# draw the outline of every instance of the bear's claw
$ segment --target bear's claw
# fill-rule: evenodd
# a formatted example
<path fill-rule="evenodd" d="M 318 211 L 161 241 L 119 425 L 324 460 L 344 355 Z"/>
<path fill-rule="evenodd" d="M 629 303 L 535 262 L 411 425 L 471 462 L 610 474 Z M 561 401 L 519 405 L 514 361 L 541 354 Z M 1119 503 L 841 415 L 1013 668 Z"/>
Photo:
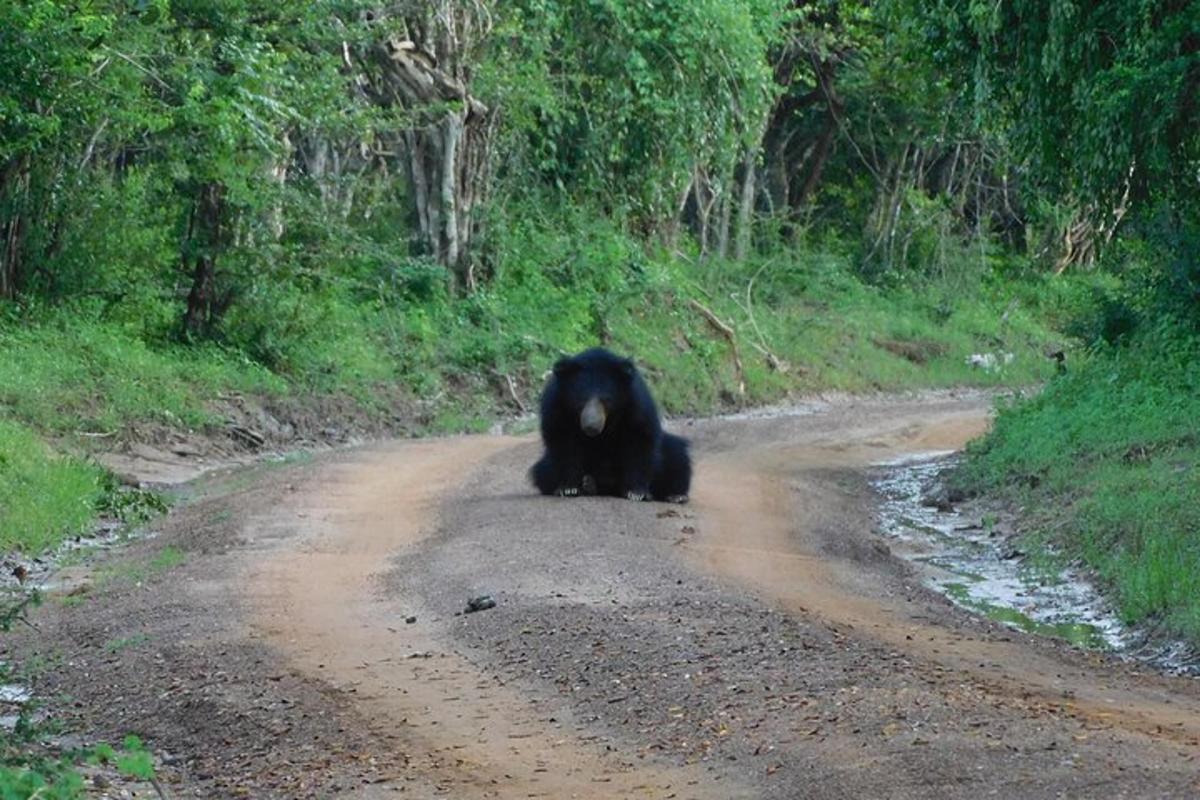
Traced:
<path fill-rule="evenodd" d="M 675 495 L 669 495 L 664 498 L 666 502 L 678 504 L 686 504 L 689 500 L 689 496 L 685 494 L 677 494 Z"/>
<path fill-rule="evenodd" d="M 579 487 L 564 487 L 559 489 L 558 494 L 563 497 L 575 497 L 579 495 L 580 491 Z"/>
<path fill-rule="evenodd" d="M 647 494 L 644 492 L 631 491 L 626 492 L 626 498 L 633 501 L 642 501 L 647 499 Z"/>

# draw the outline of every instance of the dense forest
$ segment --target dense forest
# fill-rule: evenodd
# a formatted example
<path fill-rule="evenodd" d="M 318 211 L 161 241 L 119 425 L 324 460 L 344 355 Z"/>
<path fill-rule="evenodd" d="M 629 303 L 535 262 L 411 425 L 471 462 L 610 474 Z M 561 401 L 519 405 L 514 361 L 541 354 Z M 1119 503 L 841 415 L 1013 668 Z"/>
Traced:
<path fill-rule="evenodd" d="M 12 319 L 111 323 L 148 345 L 216 345 L 279 374 L 312 378 L 343 371 L 347 380 L 410 379 L 437 360 L 421 361 L 428 326 L 452 325 L 444 313 L 488 331 L 450 359 L 465 370 L 510 363 L 513 370 L 535 354 L 605 335 L 607 306 L 662 279 L 650 265 L 685 260 L 691 268 L 663 282 L 706 285 L 716 272 L 757 261 L 762 291 L 801 292 L 805 271 L 789 262 L 801 251 L 834 254 L 850 276 L 886 293 L 934 278 L 972 291 L 995 274 L 1088 268 L 1128 212 L 1165 190 L 1147 176 L 1188 155 L 1187 68 L 1161 69 L 1158 49 L 1123 51 L 1112 72 L 1154 66 L 1143 88 L 1106 113 L 1116 120 L 1152 94 L 1167 103 L 1161 132 L 1129 127 L 1061 129 L 1063 103 L 1091 104 L 1072 84 L 1102 54 L 1059 52 L 1062 88 L 1045 99 L 1038 130 L 1009 130 L 1006 119 L 1034 122 L 1022 86 L 1041 85 L 1042 74 L 1006 73 L 1027 34 L 1044 37 L 1047 54 L 1076 22 L 1065 17 L 1044 31 L 1010 32 L 1010 21 L 917 4 L 751 3 L 408 3 L 382 8 L 356 3 L 11 3 L 5 9 L 0 291 Z M 563 328 L 531 342 L 517 308 L 555 310 Z M 1036 145 L 1084 135 L 1067 165 Z M 994 60 L 975 60 L 979 41 L 990 41 Z M 1120 160 L 1139 169 L 1098 172 Z"/>
<path fill-rule="evenodd" d="M 1200 400 L 1200 2 L 720 0 L 472 0 L 265 2 L 253 0 L 4 0 L 0 5 L 0 545 L 38 552 L 113 507 L 114 483 L 88 454 L 145 426 L 222 430 L 222 399 L 233 393 L 281 405 L 335 397 L 403 432 L 466 430 L 533 407 L 544 370 L 562 353 L 601 343 L 635 355 L 675 414 L 765 403 L 813 391 L 1046 383 L 1046 390 L 1002 409 L 995 432 L 974 446 L 958 479 L 967 490 L 1020 499 L 1031 510 L 1029 525 L 1102 576 L 1127 618 L 1200 639 L 1200 446 L 1194 427 Z"/>
<path fill-rule="evenodd" d="M 974 270 L 990 276 L 1006 261 L 1057 274 L 1104 264 L 1133 278 L 1125 305 L 1158 289 L 1163 305 L 1189 313 L 1195 277 L 1186 262 L 1196 197 L 1196 15 L 1191 4 L 1007 5 L 744 2 L 724 3 L 521 2 L 504 6 L 447 0 L 376 7 L 360 3 L 262 4 L 251 2 L 7 3 L 4 13 L 0 291 L 11 318 L 63 309 L 90 319 L 119 321 L 148 342 L 219 342 L 274 370 L 303 372 L 303 342 L 348 304 L 400 305 L 407 301 L 488 296 L 502 287 L 545 281 L 549 290 L 580 278 L 549 252 L 557 235 L 703 261 L 740 261 L 818 246 L 844 253 L 856 276 L 884 288 Z"/>

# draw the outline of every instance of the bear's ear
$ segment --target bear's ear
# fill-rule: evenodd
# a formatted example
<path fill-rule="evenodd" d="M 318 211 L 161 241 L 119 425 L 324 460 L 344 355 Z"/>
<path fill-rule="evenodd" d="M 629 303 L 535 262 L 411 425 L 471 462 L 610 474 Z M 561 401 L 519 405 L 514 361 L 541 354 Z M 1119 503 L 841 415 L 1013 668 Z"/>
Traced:
<path fill-rule="evenodd" d="M 557 361 L 553 368 L 553 372 L 556 377 L 564 378 L 579 370 L 579 363 L 572 358 L 564 358 Z"/>
<path fill-rule="evenodd" d="M 631 380 L 637 375 L 637 369 L 633 361 L 629 358 L 621 359 L 620 368 L 623 377 L 627 380 Z"/>

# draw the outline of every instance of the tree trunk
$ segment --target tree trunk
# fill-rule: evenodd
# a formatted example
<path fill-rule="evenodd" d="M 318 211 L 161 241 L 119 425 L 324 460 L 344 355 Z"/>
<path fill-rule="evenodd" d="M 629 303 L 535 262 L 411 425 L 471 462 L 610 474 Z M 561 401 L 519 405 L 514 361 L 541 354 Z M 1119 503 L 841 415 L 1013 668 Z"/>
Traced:
<path fill-rule="evenodd" d="M 25 216 L 17 210 L 0 226 L 0 233 L 3 237 L 0 253 L 0 299 L 14 300 L 19 288 L 26 227 Z"/>
<path fill-rule="evenodd" d="M 717 236 L 717 253 L 720 259 L 728 258 L 730 232 L 733 203 L 733 193 L 735 182 L 736 162 L 730 164 L 720 188 L 720 199 L 719 222 Z"/>
<path fill-rule="evenodd" d="M 755 197 L 756 175 L 755 152 L 752 148 L 748 148 L 743 159 L 743 170 L 740 201 L 738 206 L 737 227 L 735 237 L 735 246 L 734 259 L 740 262 L 748 257 L 751 240 Z"/>
<path fill-rule="evenodd" d="M 26 209 L 30 181 L 28 160 L 25 156 L 9 161 L 0 175 L 0 243 L 0 300 L 15 299 L 21 287 L 26 235 L 28 228 Z"/>
<path fill-rule="evenodd" d="M 216 265 L 223 235 L 224 187 L 220 183 L 213 182 L 202 185 L 190 215 L 184 260 L 186 266 L 191 266 L 192 284 L 187 300 L 187 306 L 184 319 L 184 331 L 187 336 L 208 335 L 226 303 L 218 302 L 216 282 Z"/>
<path fill-rule="evenodd" d="M 331 206 L 332 182 L 328 175 L 328 153 L 333 145 L 327 140 L 318 136 L 306 138 L 302 142 L 299 151 L 301 162 L 306 173 L 316 186 L 323 211 L 328 212 Z"/>
<path fill-rule="evenodd" d="M 788 136 L 782 129 L 778 130 L 771 126 L 764 138 L 764 189 L 772 209 L 781 211 L 787 207 L 787 199 L 790 193 L 789 180 Z"/>
<path fill-rule="evenodd" d="M 289 166 L 292 162 L 294 149 L 290 138 L 286 132 L 282 136 L 282 152 L 279 158 L 274 161 L 269 169 L 268 178 L 273 185 L 274 195 L 271 199 L 271 206 L 267 213 L 267 226 L 275 242 L 279 242 L 285 234 L 285 211 L 284 194 L 287 185 Z"/>
<path fill-rule="evenodd" d="M 773 212 L 785 213 L 794 190 L 791 186 L 792 178 L 806 163 L 813 147 L 797 141 L 797 120 L 823 98 L 819 87 L 798 96 L 786 92 L 791 79 L 792 65 L 799 55 L 788 48 L 776 69 L 776 79 L 785 91 L 777 101 L 768 118 L 762 137 L 763 163 L 761 181 L 765 198 Z"/>
<path fill-rule="evenodd" d="M 450 17 L 439 16 L 436 25 L 406 24 L 416 41 L 393 36 L 371 48 L 365 88 L 377 104 L 414 111 L 415 124 L 395 135 L 397 150 L 402 152 L 409 185 L 410 216 L 417 230 L 417 248 L 452 270 L 461 286 L 474 287 L 475 255 L 471 247 L 479 232 L 478 206 L 487 199 L 490 180 L 491 151 L 498 114 L 471 95 L 465 79 L 467 71 L 455 63 L 466 46 L 461 36 L 480 33 L 449 12 Z M 458 25 L 440 42 L 425 43 L 437 25 Z"/>
<path fill-rule="evenodd" d="M 694 233 L 700 245 L 700 257 L 704 258 L 709 252 L 709 229 L 710 213 L 712 205 L 711 196 L 711 188 L 707 178 L 703 171 L 697 168 L 694 174 L 693 185 L 694 195 L 693 199 L 695 210 Z"/>
<path fill-rule="evenodd" d="M 830 60 L 820 61 L 814 58 L 813 67 L 826 107 L 826 117 L 824 126 L 815 147 L 812 166 L 796 194 L 791 200 L 793 210 L 802 210 L 815 192 L 820 183 L 824 168 L 829 158 L 839 125 L 839 118 L 844 109 L 844 104 L 834 87 L 834 79 L 836 71 L 836 63 Z"/>
<path fill-rule="evenodd" d="M 684 225 L 687 208 L 693 193 L 691 177 L 688 179 L 676 205 L 676 213 L 666 227 L 663 238 L 665 246 L 672 252 L 677 252 L 680 233 Z"/>
<path fill-rule="evenodd" d="M 824 168 L 832 151 L 832 146 L 837 129 L 837 121 L 831 109 L 827 115 L 825 124 L 816 145 L 812 159 L 812 164 L 803 182 L 789 199 L 789 204 L 793 212 L 802 212 L 818 186 L 822 177 Z"/>

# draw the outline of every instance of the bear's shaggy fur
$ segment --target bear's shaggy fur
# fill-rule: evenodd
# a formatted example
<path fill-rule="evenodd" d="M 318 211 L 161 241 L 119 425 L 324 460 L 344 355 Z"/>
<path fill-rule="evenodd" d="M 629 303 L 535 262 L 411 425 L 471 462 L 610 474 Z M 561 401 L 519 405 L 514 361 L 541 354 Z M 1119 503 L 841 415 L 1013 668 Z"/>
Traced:
<path fill-rule="evenodd" d="M 541 431 L 546 453 L 530 470 L 531 480 L 543 495 L 575 496 L 582 493 L 679 502 L 685 502 L 690 488 L 691 466 L 687 439 L 662 431 L 657 408 L 642 377 L 631 360 L 598 347 L 557 362 L 541 399 Z"/>

